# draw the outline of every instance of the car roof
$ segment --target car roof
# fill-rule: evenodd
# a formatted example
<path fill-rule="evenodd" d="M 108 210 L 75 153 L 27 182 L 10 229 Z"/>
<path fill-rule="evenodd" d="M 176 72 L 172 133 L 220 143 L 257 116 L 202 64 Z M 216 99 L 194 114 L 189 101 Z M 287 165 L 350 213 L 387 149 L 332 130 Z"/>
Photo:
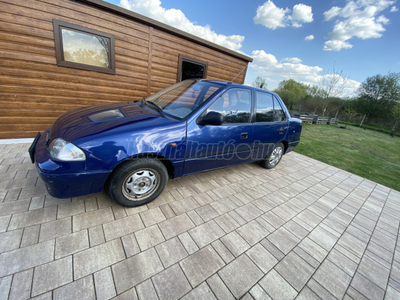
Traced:
<path fill-rule="evenodd" d="M 249 89 L 262 92 L 266 92 L 274 95 L 279 97 L 277 94 L 271 91 L 254 87 L 249 85 L 240 84 L 236 83 L 221 81 L 205 79 L 201 79 L 200 81 L 215 83 L 231 87 L 244 88 L 242 87 Z"/>

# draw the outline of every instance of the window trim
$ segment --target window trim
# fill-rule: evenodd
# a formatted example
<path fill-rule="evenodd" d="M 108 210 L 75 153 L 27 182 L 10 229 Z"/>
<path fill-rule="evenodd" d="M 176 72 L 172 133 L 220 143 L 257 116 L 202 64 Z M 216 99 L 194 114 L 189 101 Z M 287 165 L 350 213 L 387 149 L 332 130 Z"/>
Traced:
<path fill-rule="evenodd" d="M 67 67 L 110 74 L 115 74 L 115 44 L 114 35 L 94 29 L 75 24 L 69 23 L 64 21 L 53 19 L 53 27 L 56 56 L 57 65 L 63 67 Z M 94 66 L 86 64 L 79 63 L 67 61 L 64 60 L 64 55 L 61 30 L 62 28 L 71 29 L 71 30 L 81 32 L 85 34 L 89 34 L 98 36 L 110 39 L 110 55 L 109 59 L 110 63 L 110 68 Z"/>
<path fill-rule="evenodd" d="M 179 54 L 178 61 L 178 65 L 177 82 L 183 81 L 182 80 L 182 64 L 184 61 L 196 64 L 201 65 L 204 67 L 203 75 L 203 79 L 205 79 L 207 76 L 208 66 L 208 62 L 204 61 L 194 58 L 181 54 Z"/>

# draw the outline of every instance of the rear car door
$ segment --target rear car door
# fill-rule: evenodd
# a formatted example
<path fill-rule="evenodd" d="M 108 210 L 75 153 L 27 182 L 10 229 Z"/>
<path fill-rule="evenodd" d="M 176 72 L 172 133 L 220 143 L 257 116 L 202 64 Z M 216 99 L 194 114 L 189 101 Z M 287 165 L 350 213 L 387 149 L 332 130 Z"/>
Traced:
<path fill-rule="evenodd" d="M 255 116 L 253 132 L 254 134 L 254 143 L 255 147 L 253 155 L 255 159 L 263 159 L 267 157 L 277 143 L 285 140 L 288 130 L 288 118 L 285 113 L 280 102 L 272 93 L 259 91 L 255 91 Z"/>

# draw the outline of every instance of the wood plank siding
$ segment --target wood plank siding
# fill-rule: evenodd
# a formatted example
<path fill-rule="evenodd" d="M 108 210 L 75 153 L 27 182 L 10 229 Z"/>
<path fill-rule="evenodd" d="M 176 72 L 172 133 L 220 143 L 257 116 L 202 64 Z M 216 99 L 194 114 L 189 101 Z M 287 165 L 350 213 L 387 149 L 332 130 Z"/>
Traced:
<path fill-rule="evenodd" d="M 42 131 L 49 127 L 60 114 L 71 109 L 83 106 L 122 101 L 138 100 L 177 82 L 178 60 L 180 54 L 188 56 L 208 63 L 207 79 L 230 81 L 236 76 L 234 82 L 243 83 L 250 58 L 210 43 L 168 26 L 107 3 L 96 0 L 71 1 L 67 0 L 0 0 L 0 138 L 19 138 L 34 137 L 38 131 Z M 53 29 L 53 19 L 71 23 L 115 35 L 115 74 L 110 74 L 57 66 Z"/>

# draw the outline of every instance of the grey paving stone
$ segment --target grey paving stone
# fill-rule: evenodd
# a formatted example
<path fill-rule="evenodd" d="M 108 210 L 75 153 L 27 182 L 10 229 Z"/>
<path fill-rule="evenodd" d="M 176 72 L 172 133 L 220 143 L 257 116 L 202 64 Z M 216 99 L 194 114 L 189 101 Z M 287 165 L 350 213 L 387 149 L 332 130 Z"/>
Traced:
<path fill-rule="evenodd" d="M 89 242 L 87 230 L 83 230 L 78 232 L 61 237 L 56 239 L 55 258 L 56 259 L 73 254 L 75 253 L 89 248 Z"/>
<path fill-rule="evenodd" d="M 73 232 L 79 231 L 85 229 L 106 223 L 114 220 L 114 216 L 110 207 L 102 209 L 101 209 L 73 216 Z"/>
<path fill-rule="evenodd" d="M 215 295 L 216 295 L 217 299 L 222 299 L 231 300 L 235 299 L 232 294 L 218 275 L 219 274 L 215 274 L 208 279 L 207 278 L 207 282 L 210 287 Z"/>
<path fill-rule="evenodd" d="M 53 294 L 53 298 L 56 300 L 60 299 L 65 300 L 88 299 L 95 299 L 95 291 L 93 281 L 93 276 L 88 276 L 76 281 L 71 283 L 54 290 Z"/>
<path fill-rule="evenodd" d="M 387 286 L 388 281 L 390 272 L 390 269 L 386 268 L 374 260 L 369 257 L 365 255 L 364 256 L 361 261 L 358 268 L 358 272 L 381 288 L 383 290 L 385 290 Z"/>
<path fill-rule="evenodd" d="M 121 241 L 118 239 L 116 239 L 111 241 L 89 249 L 76 253 L 73 260 L 74 266 L 74 280 L 81 278 L 98 271 L 104 268 L 114 264 L 126 258 L 122 245 Z"/>
<path fill-rule="evenodd" d="M 3 253 L 0 256 L 0 265 L 2 266 L 0 269 L 0 277 L 2 277 L 22 271 L 26 270 L 39 265 L 44 264 L 53 260 L 54 258 L 54 240 L 45 242 Z"/>
<path fill-rule="evenodd" d="M 140 300 L 157 300 L 159 299 L 157 295 L 157 293 L 154 287 L 151 279 L 149 279 L 136 286 L 137 295 Z"/>
<path fill-rule="evenodd" d="M 85 207 L 84 200 L 80 200 L 76 201 L 63 203 L 58 205 L 58 211 L 57 218 L 59 219 L 72 216 L 75 215 L 86 212 L 85 211 Z"/>
<path fill-rule="evenodd" d="M 225 265 L 225 264 L 214 249 L 209 245 L 186 258 L 179 263 L 182 269 L 186 275 L 192 287 L 196 286 L 216 272 Z"/>
<path fill-rule="evenodd" d="M 333 234 L 326 230 L 321 226 L 317 226 L 308 236 L 308 237 L 320 246 L 324 248 L 325 250 L 330 251 L 336 243 L 338 240 L 337 236 L 333 235 Z"/>
<path fill-rule="evenodd" d="M 358 264 L 353 261 L 345 255 L 337 250 L 338 249 L 333 249 L 329 254 L 327 258 L 329 261 L 333 263 L 348 274 L 348 275 L 353 276 L 358 266 Z"/>
<path fill-rule="evenodd" d="M 148 210 L 140 213 L 141 219 L 142 219 L 145 226 L 146 227 L 148 227 L 166 220 L 166 218 L 162 211 L 158 206 L 157 208 L 151 209 Z"/>
<path fill-rule="evenodd" d="M 242 297 L 256 282 L 262 278 L 263 274 L 259 268 L 252 262 L 246 254 L 241 255 L 241 256 L 230 263 L 220 271 L 219 270 L 218 274 L 225 283 L 235 297 L 238 298 Z"/>
<path fill-rule="evenodd" d="M 308 235 L 309 231 L 300 225 L 296 222 L 292 220 L 291 220 L 285 224 L 284 225 L 283 227 L 289 231 L 291 233 L 297 237 L 297 238 L 302 239 Z"/>
<path fill-rule="evenodd" d="M 129 258 L 115 264 L 112 267 L 117 294 L 120 294 L 125 291 L 148 279 L 152 276 L 160 272 L 164 269 L 160 260 L 154 248 L 149 249 Z"/>
<path fill-rule="evenodd" d="M 199 248 L 191 237 L 186 231 L 178 236 L 179 238 L 179 239 L 189 255 L 199 250 Z"/>
<path fill-rule="evenodd" d="M 208 283 L 203 283 L 191 291 L 181 299 L 186 300 L 199 300 L 208 299 L 213 300 L 213 299 L 217 300 L 213 293 L 207 284 Z"/>
<path fill-rule="evenodd" d="M 307 237 L 306 238 L 302 240 L 299 244 L 300 247 L 318 261 L 321 262 L 322 262 L 328 253 L 329 252 L 317 244 Z"/>
<path fill-rule="evenodd" d="M 278 263 L 274 269 L 290 284 L 299 292 L 300 292 L 314 272 L 316 270 L 299 256 L 295 253 L 291 252 L 283 259 Z"/>
<path fill-rule="evenodd" d="M 257 243 L 267 236 L 270 232 L 268 230 L 255 220 L 253 220 L 237 229 L 236 232 L 240 234 L 250 245 L 253 245 Z"/>
<path fill-rule="evenodd" d="M 226 213 L 222 215 L 216 218 L 215 217 L 215 222 L 227 233 L 228 233 L 234 230 L 240 226 L 238 222 L 232 217 L 228 214 Z"/>
<path fill-rule="evenodd" d="M 140 252 L 140 249 L 134 234 L 131 234 L 121 237 L 121 240 L 127 257 L 130 257 Z"/>
<path fill-rule="evenodd" d="M 321 298 L 310 289 L 307 286 L 302 289 L 302 290 L 298 295 L 296 298 L 296 300 L 320 300 Z"/>
<path fill-rule="evenodd" d="M 228 263 L 234 259 L 236 259 L 235 258 L 229 250 L 220 240 L 216 240 L 211 244 L 213 247 L 224 261 L 226 263 Z"/>
<path fill-rule="evenodd" d="M 203 221 L 207 222 L 219 216 L 219 215 L 210 205 L 206 205 L 195 209 L 195 210 L 199 216 L 203 219 Z"/>
<path fill-rule="evenodd" d="M 260 285 L 257 284 L 251 288 L 250 292 L 249 292 L 252 297 L 257 300 L 269 300 L 271 299 L 266 292 L 266 291 L 263 290 Z"/>
<path fill-rule="evenodd" d="M 12 280 L 12 276 L 6 276 L 8 277 L 0 278 L 0 299 L 8 299 Z"/>
<path fill-rule="evenodd" d="M 94 279 L 96 294 L 96 299 L 100 300 L 104 300 L 109 299 L 117 295 L 116 294 L 112 273 L 109 267 L 95 273 L 94 274 Z"/>
<path fill-rule="evenodd" d="M 167 268 L 172 265 L 179 261 L 188 256 L 188 254 L 177 236 L 163 243 L 158 245 L 155 247 L 160 258 L 165 268 Z"/>
<path fill-rule="evenodd" d="M 259 284 L 264 290 L 268 292 L 269 296 L 273 299 L 280 299 L 284 300 L 289 299 L 294 299 L 297 294 L 296 290 L 287 283 L 275 270 L 271 270 L 269 273 L 260 280 Z"/>
<path fill-rule="evenodd" d="M 62 219 L 49 222 L 42 224 L 40 229 L 39 238 L 39 242 L 41 242 L 52 239 L 72 233 L 71 232 L 71 218 L 64 218 L 66 219 Z"/>
<path fill-rule="evenodd" d="M 235 231 L 232 232 L 224 236 L 220 239 L 223 243 L 235 257 L 237 257 L 250 248 L 250 245 Z"/>
<path fill-rule="evenodd" d="M 182 215 L 177 216 L 159 223 L 159 226 L 164 236 L 167 240 L 180 234 L 196 226 L 194 224 L 186 214 L 182 214 Z"/>
<path fill-rule="evenodd" d="M 360 293 L 367 298 L 372 300 L 373 299 L 383 299 L 384 295 L 384 290 L 381 289 L 375 284 L 359 273 L 357 271 L 351 283 L 351 286 Z"/>
<path fill-rule="evenodd" d="M 68 256 L 68 257 L 61 259 L 36 267 L 34 271 L 34 275 L 32 289 L 32 296 L 36 296 L 43 293 L 50 291 L 61 286 L 73 281 L 72 268 L 72 256 Z"/>
<path fill-rule="evenodd" d="M 176 216 L 176 215 L 168 204 L 164 204 L 166 205 L 161 205 L 160 208 L 164 215 L 165 215 L 166 219 L 170 219 Z"/>
<path fill-rule="evenodd" d="M 284 228 L 282 227 L 281 227 L 275 231 L 268 236 L 267 239 L 272 243 L 285 254 L 289 253 L 299 242 L 301 240 L 299 239 Z"/>
<path fill-rule="evenodd" d="M 9 224 L 8 230 L 12 230 L 25 227 L 52 221 L 56 219 L 56 213 L 57 207 L 50 207 L 14 214 L 11 219 L 10 226 Z"/>
<path fill-rule="evenodd" d="M 191 236 L 197 245 L 201 248 L 211 243 L 225 234 L 225 233 L 218 225 L 214 220 L 212 220 L 208 222 L 198 226 L 190 230 L 189 231 L 190 236 Z"/>
<path fill-rule="evenodd" d="M 20 229 L 18 230 L 10 231 L 2 233 L 0 233 L 0 242 L 1 240 L 0 247 L 0 253 L 12 250 L 19 248 L 19 247 L 21 240 L 23 231 L 24 230 Z"/>
<path fill-rule="evenodd" d="M 97 225 L 99 226 L 92 227 L 88 229 L 89 235 L 90 248 L 96 246 L 105 242 L 105 238 L 103 228 L 101 225 Z"/>
<path fill-rule="evenodd" d="M 6 231 L 8 226 L 11 219 L 11 215 L 7 215 L 5 216 L 1 216 L 0 219 L 0 232 L 4 232 Z"/>
<path fill-rule="evenodd" d="M 25 271 L 15 274 L 14 275 L 9 295 L 9 300 L 25 299 L 29 299 L 31 294 L 32 281 L 33 275 L 33 269 L 30 269 Z"/>
<path fill-rule="evenodd" d="M 186 198 L 180 199 L 180 200 L 172 202 L 169 204 L 172 209 L 176 215 L 180 215 L 199 207 L 199 205 L 192 197 L 188 197 Z"/>
<path fill-rule="evenodd" d="M 328 260 L 325 260 L 322 264 L 318 269 L 313 277 L 314 281 L 315 280 L 336 297 L 340 299 L 343 297 L 351 281 L 351 277 L 346 273 Z"/>
<path fill-rule="evenodd" d="M 135 234 L 137 241 L 141 250 L 142 251 L 146 250 L 156 245 L 161 243 L 165 240 L 162 234 L 157 225 L 153 225 L 150 227 L 148 227 L 138 231 Z"/>
<path fill-rule="evenodd" d="M 264 213 L 254 205 L 251 203 L 249 203 L 235 210 L 242 218 L 248 222 L 255 219 Z"/>
<path fill-rule="evenodd" d="M 30 205 L 30 201 L 29 199 L 27 200 L 14 201 L 12 202 L 0 203 L 0 216 L 6 216 L 8 215 L 20 213 L 28 211 L 29 205 Z"/>
<path fill-rule="evenodd" d="M 186 213 L 196 226 L 197 226 L 204 223 L 204 220 L 193 210 L 191 210 Z"/>
<path fill-rule="evenodd" d="M 389 300 L 393 300 L 400 299 L 400 291 L 397 290 L 390 286 L 389 285 L 386 291 L 385 298 L 385 299 Z"/>
<path fill-rule="evenodd" d="M 250 249 L 246 251 L 246 253 L 249 257 L 262 271 L 262 272 L 267 273 L 278 263 L 278 260 L 267 250 L 260 244 L 256 244 L 255 246 Z"/>
<path fill-rule="evenodd" d="M 159 296 L 159 300 L 180 299 L 184 295 L 192 289 L 184 274 L 178 264 L 176 264 L 169 268 L 154 276 L 152 280 Z"/>
<path fill-rule="evenodd" d="M 103 227 L 106 241 L 108 241 L 119 237 L 124 236 L 130 233 L 133 233 L 140 230 L 140 229 L 144 228 L 143 222 L 138 214 L 135 214 L 130 216 L 117 220 L 104 224 Z"/>
<path fill-rule="evenodd" d="M 341 236 L 341 237 L 338 242 L 338 244 L 344 247 L 357 256 L 361 258 L 364 252 L 367 245 L 366 243 L 362 241 L 350 234 L 346 232 Z"/>

